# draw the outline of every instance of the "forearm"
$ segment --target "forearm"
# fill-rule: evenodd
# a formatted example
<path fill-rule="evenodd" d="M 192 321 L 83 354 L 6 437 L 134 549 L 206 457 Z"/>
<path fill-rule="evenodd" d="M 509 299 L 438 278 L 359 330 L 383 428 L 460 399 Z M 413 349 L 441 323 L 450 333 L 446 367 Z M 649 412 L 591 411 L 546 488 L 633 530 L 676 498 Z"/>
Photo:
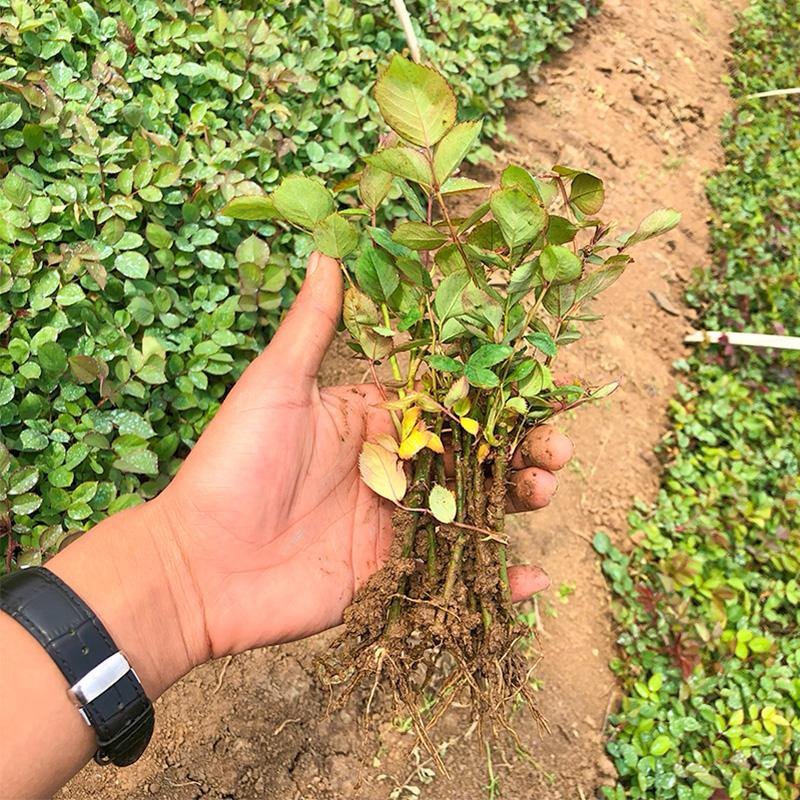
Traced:
<path fill-rule="evenodd" d="M 69 585 L 98 616 L 139 677 L 148 696 L 153 701 L 208 653 L 201 616 L 177 544 L 168 536 L 157 504 L 149 504 L 112 516 L 48 562 L 47 567 Z M 67 681 L 37 641 L 9 616 L 0 612 L 0 730 L 4 730 L 0 775 L 4 797 L 17 798 L 49 796 L 90 759 L 96 747 L 94 732 L 84 722 L 67 694 Z"/>

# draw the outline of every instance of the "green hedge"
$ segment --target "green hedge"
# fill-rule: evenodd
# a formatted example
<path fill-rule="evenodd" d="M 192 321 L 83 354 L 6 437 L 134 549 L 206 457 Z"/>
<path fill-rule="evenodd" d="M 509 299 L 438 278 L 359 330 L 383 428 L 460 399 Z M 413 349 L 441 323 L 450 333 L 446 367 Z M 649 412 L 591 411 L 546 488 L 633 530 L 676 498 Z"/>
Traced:
<path fill-rule="evenodd" d="M 385 0 L 268 3 L 197 3 L 191 15 L 179 0 L 36 0 L 0 0 L 0 519 L 1 570 L 16 563 L 32 563 L 58 544 L 67 529 L 88 526 L 107 514 L 155 495 L 173 473 L 238 375 L 273 332 L 281 310 L 292 301 L 300 276 L 296 268 L 309 243 L 266 224 L 233 223 L 216 212 L 232 196 L 275 184 L 282 174 L 305 170 L 342 178 L 379 135 L 369 91 L 384 54 L 405 47 L 402 34 Z M 422 22 L 425 53 L 451 76 L 470 115 L 490 115 L 490 134 L 502 133 L 502 102 L 523 93 L 524 78 L 588 11 L 583 1 L 427 3 L 410 3 L 411 14 Z"/>
<path fill-rule="evenodd" d="M 639 506 L 631 518 L 636 547 L 625 556 L 600 532 L 594 542 L 617 597 L 616 616 L 621 628 L 620 657 L 614 664 L 626 691 L 620 712 L 611 718 L 609 749 L 621 777 L 617 786 L 604 792 L 607 798 L 794 800 L 800 796 L 800 390 L 798 353 L 761 353 L 723 346 L 696 353 L 678 365 L 685 380 L 670 408 L 672 428 L 661 448 L 666 464 L 659 497 L 652 507 Z M 712 230 L 715 264 L 697 277 L 689 298 L 700 310 L 703 328 L 796 333 L 800 330 L 800 119 L 795 98 L 746 99 L 747 94 L 799 85 L 796 41 L 800 40 L 800 16 L 781 0 L 755 0 L 742 18 L 732 44 L 735 62 L 731 85 L 737 107 L 723 125 L 726 166 L 707 186 L 715 214 Z"/>

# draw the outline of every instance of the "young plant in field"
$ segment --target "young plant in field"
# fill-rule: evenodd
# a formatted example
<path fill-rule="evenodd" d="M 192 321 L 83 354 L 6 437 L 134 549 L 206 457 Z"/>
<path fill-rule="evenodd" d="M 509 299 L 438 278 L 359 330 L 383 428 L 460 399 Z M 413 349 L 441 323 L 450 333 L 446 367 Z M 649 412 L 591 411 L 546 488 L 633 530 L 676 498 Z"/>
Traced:
<path fill-rule="evenodd" d="M 603 182 L 590 172 L 559 165 L 537 176 L 514 164 L 502 172 L 499 186 L 490 187 L 459 174 L 459 167 L 480 135 L 480 121 L 457 122 L 456 99 L 444 78 L 436 71 L 395 56 L 377 80 L 374 97 L 391 132 L 378 151 L 366 157 L 364 171 L 333 193 L 314 177 L 290 176 L 269 196 L 236 197 L 222 213 L 247 219 L 278 218 L 311 234 L 319 250 L 341 261 L 347 284 L 342 317 L 355 353 L 368 362 L 396 431 L 364 444 L 360 462 L 362 480 L 375 492 L 395 503 L 395 540 L 389 563 L 362 589 L 346 615 L 346 629 L 335 650 L 336 674 L 350 687 L 377 672 L 407 706 L 423 739 L 427 740 L 417 701 L 443 651 L 450 662 L 435 719 L 465 687 L 477 713 L 507 728 L 507 710 L 520 695 L 530 701 L 529 668 L 514 642 L 529 631 L 519 624 L 510 597 L 505 513 L 509 464 L 515 447 L 530 429 L 561 412 L 610 394 L 617 384 L 589 388 L 579 383 L 557 386 L 550 371 L 560 349 L 580 338 L 579 324 L 597 319 L 587 305 L 631 264 L 629 247 L 677 225 L 676 211 L 654 211 L 632 232 L 613 237 L 609 226 L 596 217 L 604 202 Z M 408 217 L 389 230 L 379 225 L 379 209 L 395 185 L 407 200 Z"/>

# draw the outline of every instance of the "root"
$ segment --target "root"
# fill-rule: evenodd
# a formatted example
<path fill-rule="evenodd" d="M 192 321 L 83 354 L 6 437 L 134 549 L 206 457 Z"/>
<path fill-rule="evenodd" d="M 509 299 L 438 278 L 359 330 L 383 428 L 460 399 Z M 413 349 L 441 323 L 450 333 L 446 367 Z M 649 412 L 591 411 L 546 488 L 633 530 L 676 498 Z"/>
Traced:
<path fill-rule="evenodd" d="M 388 563 L 366 583 L 345 613 L 344 629 L 320 665 L 321 675 L 342 704 L 360 687 L 369 687 L 365 713 L 370 714 L 378 692 L 411 718 L 415 732 L 440 770 L 445 769 L 428 733 L 457 698 L 466 702 L 482 736 L 506 734 L 522 747 L 510 719 L 520 705 L 527 707 L 537 723 L 544 724 L 535 704 L 530 665 L 517 642 L 531 632 L 519 622 L 511 602 L 504 531 L 508 450 L 499 447 L 481 461 L 460 433 L 453 434 L 457 524 L 444 525 L 425 514 L 399 510 L 393 515 L 395 538 Z M 441 481 L 442 460 L 418 459 L 408 505 L 417 506 L 432 476 Z M 422 713 L 425 691 L 436 691 L 437 704 Z M 493 536 L 488 537 L 478 532 L 488 527 Z"/>

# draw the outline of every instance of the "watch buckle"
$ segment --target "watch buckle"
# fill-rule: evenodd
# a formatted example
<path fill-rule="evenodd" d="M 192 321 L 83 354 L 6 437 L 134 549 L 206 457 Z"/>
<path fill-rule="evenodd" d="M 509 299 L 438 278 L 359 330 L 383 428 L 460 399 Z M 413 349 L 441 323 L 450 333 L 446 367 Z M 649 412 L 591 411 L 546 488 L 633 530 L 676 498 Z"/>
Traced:
<path fill-rule="evenodd" d="M 81 712 L 84 719 L 88 720 L 83 708 L 105 692 L 132 669 L 122 652 L 118 651 L 93 668 L 68 689 L 67 694 Z"/>

